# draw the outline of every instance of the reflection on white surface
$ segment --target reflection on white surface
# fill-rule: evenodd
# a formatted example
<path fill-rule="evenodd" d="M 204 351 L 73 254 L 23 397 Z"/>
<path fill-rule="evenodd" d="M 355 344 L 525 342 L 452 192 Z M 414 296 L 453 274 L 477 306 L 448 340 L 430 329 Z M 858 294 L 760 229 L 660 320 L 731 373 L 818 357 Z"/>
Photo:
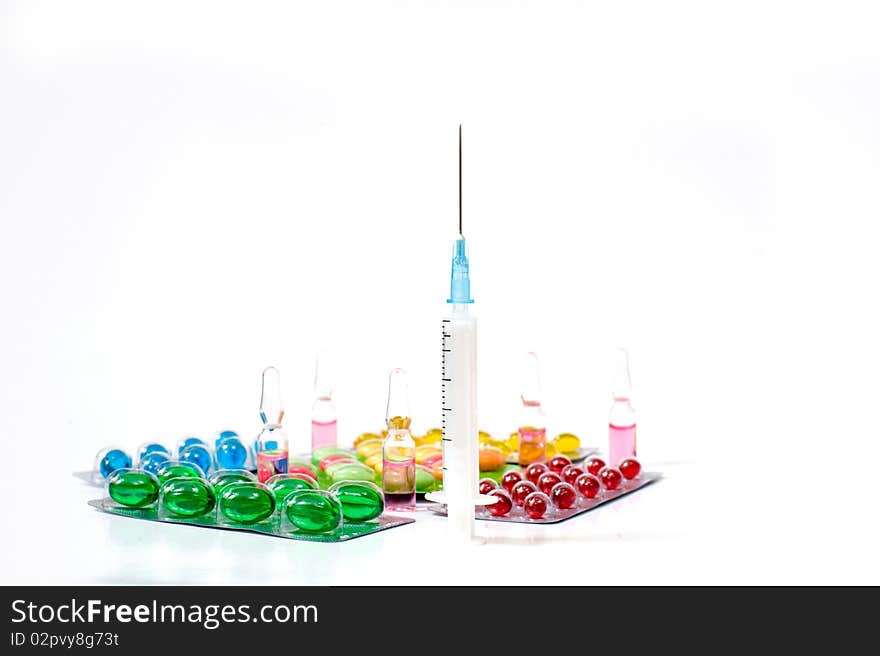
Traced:
<path fill-rule="evenodd" d="M 275 584 L 335 585 L 356 584 L 440 584 L 541 582 L 528 573 L 518 573 L 524 561 L 523 549 L 534 550 L 539 564 L 565 563 L 567 582 L 598 582 L 605 574 L 588 571 L 587 563 L 614 563 L 624 543 L 638 544 L 643 549 L 662 550 L 676 544 L 680 552 L 683 528 L 665 519 L 657 523 L 657 509 L 676 495 L 677 477 L 673 476 L 595 511 L 557 525 L 532 526 L 518 523 L 478 522 L 479 543 L 462 549 L 449 550 L 445 538 L 446 520 L 432 512 L 419 510 L 416 523 L 341 543 L 317 543 L 290 540 L 245 533 L 139 520 L 99 513 L 85 503 L 102 492 L 70 480 L 71 491 L 49 532 L 40 530 L 19 515 L 18 520 L 31 528 L 16 533 L 13 558 L 3 561 L 4 582 L 167 584 L 177 583 L 270 585 Z M 15 567 L 13 563 L 22 561 L 41 566 Z"/>

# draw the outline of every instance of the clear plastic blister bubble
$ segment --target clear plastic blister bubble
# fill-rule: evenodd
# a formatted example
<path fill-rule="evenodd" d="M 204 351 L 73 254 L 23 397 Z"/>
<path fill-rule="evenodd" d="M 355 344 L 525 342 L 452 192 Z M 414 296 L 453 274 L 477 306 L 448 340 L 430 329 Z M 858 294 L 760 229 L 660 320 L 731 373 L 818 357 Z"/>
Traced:
<path fill-rule="evenodd" d="M 235 469 L 248 468 L 250 463 L 253 459 L 247 447 L 238 435 L 224 438 L 217 443 L 215 449 L 215 460 L 217 468 L 222 469 Z"/>
<path fill-rule="evenodd" d="M 305 474 L 299 473 L 284 473 L 273 476 L 266 481 L 266 486 L 274 492 L 278 508 L 282 507 L 288 495 L 295 491 L 303 489 L 318 489 L 318 484 L 315 479 Z"/>
<path fill-rule="evenodd" d="M 107 479 L 112 472 L 118 469 L 131 468 L 133 464 L 132 458 L 128 451 L 119 446 L 114 445 L 103 448 L 97 453 L 93 467 L 93 473 L 92 478 L 97 483 Z"/>
<path fill-rule="evenodd" d="M 258 477 L 252 472 L 245 469 L 218 469 L 209 476 L 209 480 L 214 487 L 218 496 L 226 486 L 234 483 L 247 482 L 256 482 Z"/>
<path fill-rule="evenodd" d="M 199 466 L 192 463 L 186 463 L 175 460 L 169 460 L 159 465 L 155 473 L 160 483 L 164 483 L 168 479 L 179 477 L 205 478 L 205 473 Z"/>
<path fill-rule="evenodd" d="M 218 496 L 217 507 L 217 523 L 226 526 L 251 526 L 263 524 L 271 524 L 276 508 L 276 501 L 274 493 L 265 484 L 258 482 L 238 482 L 226 485 Z"/>
<path fill-rule="evenodd" d="M 551 500 L 554 508 L 561 510 L 566 510 L 575 507 L 577 504 L 578 494 L 576 488 L 571 484 L 563 481 L 554 485 L 549 494 Z"/>
<path fill-rule="evenodd" d="M 193 519 L 211 517 L 216 504 L 216 494 L 213 486 L 207 479 L 192 477 L 173 477 L 164 481 L 161 485 L 159 496 L 158 514 L 159 520 L 170 520 Z"/>
<path fill-rule="evenodd" d="M 153 453 L 166 455 L 168 459 L 171 459 L 171 452 L 164 444 L 152 441 L 141 444 L 136 451 L 137 456 L 136 463 L 137 467 L 141 467 L 143 462 Z"/>
<path fill-rule="evenodd" d="M 497 497 L 500 499 L 493 504 L 489 504 L 480 510 L 481 513 L 488 516 L 502 517 L 510 514 L 514 507 L 510 494 L 505 488 L 497 488 L 488 492 L 488 495 Z"/>
<path fill-rule="evenodd" d="M 552 504 L 548 495 L 540 491 L 536 491 L 529 494 L 525 499 L 523 505 L 523 509 L 527 516 L 532 519 L 540 519 L 552 513 Z"/>
<path fill-rule="evenodd" d="M 179 461 L 196 465 L 205 473 L 209 473 L 213 468 L 213 454 L 207 446 L 202 444 L 190 444 L 182 449 L 178 458 Z"/>
<path fill-rule="evenodd" d="M 214 436 L 214 443 L 215 449 L 219 443 L 228 438 L 233 437 L 241 439 L 240 434 L 236 431 L 229 429 L 224 429 L 216 432 Z"/>
<path fill-rule="evenodd" d="M 160 486 L 158 478 L 153 474 L 146 471 L 128 468 L 115 469 L 108 477 L 105 486 L 106 495 L 113 504 L 127 508 L 136 508 L 140 509 L 153 507 L 159 498 Z"/>
<path fill-rule="evenodd" d="M 343 523 L 342 505 L 335 495 L 328 491 L 322 490 L 308 490 L 304 489 L 290 493 L 287 497 L 281 512 L 281 519 L 280 530 L 284 533 L 330 534 L 337 530 Z"/>
<path fill-rule="evenodd" d="M 178 458 L 185 448 L 194 445 L 200 445 L 205 447 L 209 446 L 205 441 L 197 437 L 190 435 L 188 435 L 178 440 L 175 450 L 178 456 Z"/>
<path fill-rule="evenodd" d="M 172 460 L 168 454 L 161 452 L 153 452 L 146 455 L 143 459 L 138 461 L 138 468 L 156 474 L 161 465 Z"/>
<path fill-rule="evenodd" d="M 373 520 L 381 515 L 384 511 L 384 495 L 380 487 L 374 483 L 363 481 L 339 481 L 330 486 L 328 491 L 340 501 L 343 516 L 346 521 L 364 522 Z"/>

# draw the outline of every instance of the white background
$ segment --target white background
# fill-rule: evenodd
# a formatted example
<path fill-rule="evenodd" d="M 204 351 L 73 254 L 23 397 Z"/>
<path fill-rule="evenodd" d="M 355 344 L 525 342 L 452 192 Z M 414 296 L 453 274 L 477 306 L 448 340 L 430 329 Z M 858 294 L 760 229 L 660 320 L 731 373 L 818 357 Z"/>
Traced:
<path fill-rule="evenodd" d="M 398 2 L 366 3 L 3 2 L 0 9 L 0 431 L 3 448 L 0 583 L 176 582 L 193 583 L 878 583 L 877 403 L 880 180 L 880 18 L 875 3 Z M 501 436 L 516 427 L 517 357 L 528 349 L 541 354 L 549 432 L 575 431 L 589 444 L 605 448 L 612 348 L 624 344 L 631 352 L 641 458 L 668 479 L 643 493 L 555 528 L 482 525 L 487 545 L 443 560 L 442 521 L 420 516 L 416 525 L 340 545 L 318 545 L 125 520 L 95 513 L 84 502 L 97 494 L 73 478 L 106 443 L 135 444 L 232 427 L 250 436 L 258 429 L 259 372 L 270 363 L 280 367 L 294 448 L 307 446 L 314 351 L 323 344 L 339 354 L 338 401 L 342 441 L 383 424 L 387 370 L 408 368 L 416 431 L 439 423 L 439 321 L 448 291 L 449 258 L 457 211 L 457 124 L 464 124 L 464 221 L 480 328 L 481 427 Z"/>

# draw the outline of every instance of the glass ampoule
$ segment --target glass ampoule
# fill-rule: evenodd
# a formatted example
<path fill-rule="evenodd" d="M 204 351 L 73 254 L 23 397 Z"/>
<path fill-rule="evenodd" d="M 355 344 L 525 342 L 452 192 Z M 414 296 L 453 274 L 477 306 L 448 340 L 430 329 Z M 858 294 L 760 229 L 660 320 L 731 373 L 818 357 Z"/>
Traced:
<path fill-rule="evenodd" d="M 390 371 L 386 421 L 388 433 L 383 443 L 383 470 L 382 477 L 386 508 L 392 512 L 410 512 L 415 510 L 415 443 L 409 430 L 411 422 L 409 406 L 406 372 L 400 368 Z"/>
<path fill-rule="evenodd" d="M 546 458 L 546 418 L 540 401 L 541 391 L 537 355 L 530 351 L 525 358 L 521 375 L 521 406 L 518 432 L 519 436 L 519 465 L 524 466 L 537 462 L 543 462 Z"/>
<path fill-rule="evenodd" d="M 260 418 L 264 425 L 256 443 L 257 472 L 259 481 L 264 482 L 273 476 L 280 473 L 286 473 L 288 469 L 289 447 L 287 434 L 282 427 L 284 412 L 280 389 L 280 375 L 276 367 L 267 367 L 262 373 L 262 388 L 260 404 Z"/>
<path fill-rule="evenodd" d="M 636 418 L 635 411 L 631 403 L 631 383 L 628 353 L 623 348 L 619 348 L 616 353 L 614 375 L 612 389 L 612 402 L 609 421 L 609 465 L 617 467 L 622 460 L 636 457 Z"/>
<path fill-rule="evenodd" d="M 337 447 L 337 414 L 335 404 L 333 400 L 334 380 L 330 359 L 326 352 L 320 352 L 316 358 L 314 390 L 315 399 L 312 408 L 311 433 L 312 452 L 323 447 Z"/>

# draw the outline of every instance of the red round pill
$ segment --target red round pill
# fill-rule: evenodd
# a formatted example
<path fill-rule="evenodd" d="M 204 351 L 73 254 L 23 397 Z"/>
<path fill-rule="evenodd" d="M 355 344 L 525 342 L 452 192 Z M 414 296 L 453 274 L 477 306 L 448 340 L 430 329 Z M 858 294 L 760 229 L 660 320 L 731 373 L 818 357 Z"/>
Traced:
<path fill-rule="evenodd" d="M 589 473 L 585 473 L 578 477 L 575 484 L 579 492 L 588 499 L 594 498 L 599 494 L 601 487 L 599 479 L 595 476 Z"/>
<path fill-rule="evenodd" d="M 531 519 L 538 519 L 543 517 L 547 511 L 548 507 L 547 495 L 539 491 L 536 491 L 529 494 L 524 501 L 523 505 L 526 513 Z"/>
<path fill-rule="evenodd" d="M 641 471 L 641 465 L 635 458 L 627 458 L 620 462 L 618 468 L 625 479 L 630 480 L 637 478 Z"/>
<path fill-rule="evenodd" d="M 518 506 L 522 506 L 527 496 L 537 490 L 537 486 L 530 481 L 524 480 L 516 483 L 513 487 L 510 494 L 513 502 Z"/>
<path fill-rule="evenodd" d="M 548 466 L 550 470 L 561 474 L 564 468 L 572 464 L 571 459 L 564 455 L 556 455 L 548 461 Z"/>
<path fill-rule="evenodd" d="M 509 513 L 513 506 L 510 494 L 506 491 L 500 488 L 496 488 L 488 492 L 489 495 L 497 497 L 500 499 L 493 504 L 486 506 L 488 512 L 494 516 L 503 516 Z"/>
<path fill-rule="evenodd" d="M 582 468 L 575 465 L 568 465 L 562 472 L 562 477 L 564 481 L 574 486 L 577 478 L 585 472 Z"/>
<path fill-rule="evenodd" d="M 479 481 L 479 493 L 483 495 L 489 494 L 491 490 L 497 489 L 497 483 L 493 480 L 488 478 L 484 478 Z"/>
<path fill-rule="evenodd" d="M 521 471 L 517 470 L 512 470 L 507 472 L 502 476 L 501 483 L 502 487 L 510 493 L 515 484 L 523 479 L 523 475 Z"/>
<path fill-rule="evenodd" d="M 536 484 L 540 475 L 549 470 L 544 463 L 533 463 L 526 468 L 525 473 L 526 479 Z"/>
<path fill-rule="evenodd" d="M 607 464 L 600 458 L 596 457 L 592 457 L 585 460 L 584 466 L 587 472 L 597 477 L 599 472 Z"/>
<path fill-rule="evenodd" d="M 607 489 L 612 490 L 618 489 L 621 485 L 622 481 L 622 474 L 617 468 L 605 467 L 599 472 L 599 477 L 602 483 Z"/>
<path fill-rule="evenodd" d="M 539 490 L 548 495 L 554 486 L 563 480 L 558 473 L 551 471 L 546 471 L 538 478 L 537 485 Z"/>
<path fill-rule="evenodd" d="M 574 486 L 565 482 L 561 482 L 554 485 L 549 495 L 554 505 L 560 509 L 567 509 L 571 508 L 575 505 L 577 498 L 577 493 Z"/>

